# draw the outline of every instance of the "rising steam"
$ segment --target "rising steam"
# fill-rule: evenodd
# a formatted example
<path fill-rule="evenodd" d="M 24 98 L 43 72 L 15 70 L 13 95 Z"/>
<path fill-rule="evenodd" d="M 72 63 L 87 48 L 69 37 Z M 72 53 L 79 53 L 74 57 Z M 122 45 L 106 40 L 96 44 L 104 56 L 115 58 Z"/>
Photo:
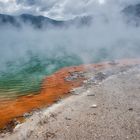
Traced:
<path fill-rule="evenodd" d="M 122 58 L 135 58 L 140 56 L 140 27 L 127 23 L 122 12 L 123 8 L 133 2 L 132 0 L 126 1 L 122 0 L 114 1 L 108 0 L 100 1 L 100 4 L 89 0 L 90 1 L 86 1 L 87 6 L 83 8 L 83 5 L 78 5 L 79 11 L 72 9 L 72 3 L 71 1 L 62 4 L 66 6 L 62 9 L 66 12 L 64 13 L 59 17 L 66 17 L 67 14 L 71 18 L 75 15 L 90 15 L 93 17 L 93 21 L 91 25 L 85 26 L 79 28 L 73 25 L 67 28 L 50 28 L 36 29 L 31 26 L 25 24 L 23 28 L 18 29 L 9 25 L 2 28 L 0 28 L 0 67 L 1 75 L 0 86 L 2 86 L 3 78 L 7 73 L 14 76 L 11 79 L 18 74 L 17 83 L 20 79 L 24 88 L 27 80 L 30 82 L 26 86 L 30 85 L 31 80 L 29 80 L 28 78 L 41 81 L 42 77 L 53 72 L 58 69 L 65 66 L 76 65 L 83 63 L 92 63 L 106 60 L 110 60 Z M 21 80 L 26 74 L 27 78 L 24 82 Z M 9 84 L 10 89 L 13 85 Z M 134 3 L 139 2 L 137 1 L 133 1 Z M 64 8 L 67 7 L 68 11 Z M 33 86 L 36 86 L 36 82 Z M 71 15 L 69 12 L 71 10 Z"/>

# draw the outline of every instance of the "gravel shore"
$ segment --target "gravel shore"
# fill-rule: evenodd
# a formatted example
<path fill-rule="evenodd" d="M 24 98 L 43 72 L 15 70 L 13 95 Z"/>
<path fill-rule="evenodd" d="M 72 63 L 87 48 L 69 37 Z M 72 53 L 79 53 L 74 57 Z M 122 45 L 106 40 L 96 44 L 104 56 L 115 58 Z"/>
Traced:
<path fill-rule="evenodd" d="M 29 117 L 26 122 L 20 125 L 17 125 L 12 134 L 1 134 L 0 137 L 1 140 L 139 140 L 140 138 L 140 66 L 136 65 L 132 66 L 125 66 L 112 68 L 108 68 L 97 72 L 93 71 L 90 71 L 84 74 L 89 79 L 85 81 L 83 86 L 75 89 L 71 91 L 72 95 L 69 97 L 57 103 L 46 109 L 43 109 L 34 113 L 33 116 Z"/>

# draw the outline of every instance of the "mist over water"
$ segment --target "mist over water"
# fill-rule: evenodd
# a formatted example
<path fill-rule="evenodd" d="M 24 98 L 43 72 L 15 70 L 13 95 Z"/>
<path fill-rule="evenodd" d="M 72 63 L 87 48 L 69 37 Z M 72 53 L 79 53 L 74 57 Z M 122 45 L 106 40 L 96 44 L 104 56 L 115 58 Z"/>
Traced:
<path fill-rule="evenodd" d="M 29 25 L 24 24 L 23 28 L 17 28 L 10 25 L 6 25 L 0 28 L 0 97 L 10 98 L 19 96 L 39 91 L 41 84 L 43 78 L 47 75 L 51 74 L 57 70 L 63 67 L 77 65 L 81 64 L 94 63 L 103 61 L 110 60 L 125 58 L 140 58 L 140 27 L 134 24 L 128 23 L 121 10 L 129 4 L 123 1 L 113 2 L 110 1 L 103 4 L 97 5 L 92 9 L 89 5 L 88 9 L 88 13 L 93 16 L 93 21 L 91 25 L 88 25 L 79 27 L 72 25 L 66 28 L 61 28 L 49 27 L 40 29 L 36 29 Z"/>

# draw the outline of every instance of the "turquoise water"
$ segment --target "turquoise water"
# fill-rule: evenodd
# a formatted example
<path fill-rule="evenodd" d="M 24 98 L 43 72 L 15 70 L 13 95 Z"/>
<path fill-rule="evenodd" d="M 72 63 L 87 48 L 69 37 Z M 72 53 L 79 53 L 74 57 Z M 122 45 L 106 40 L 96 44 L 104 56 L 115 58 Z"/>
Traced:
<path fill-rule="evenodd" d="M 14 98 L 32 93 L 36 93 L 40 90 L 41 86 L 42 80 L 45 76 L 49 75 L 60 69 L 64 67 L 78 65 L 83 64 L 81 57 L 76 54 L 65 52 L 67 51 L 61 50 L 61 55 L 58 55 L 58 53 L 52 54 L 54 55 L 45 56 L 38 54 L 31 53 L 31 52 L 26 55 L 27 58 L 25 59 L 24 57 L 19 60 L 9 61 L 6 62 L 5 70 L 1 71 L 0 74 L 0 98 L 6 99 L 9 98 Z M 98 56 L 102 55 L 102 59 L 104 59 L 106 54 L 104 50 L 101 50 L 100 55 L 98 53 Z M 96 57 L 96 61 L 100 61 L 101 60 L 101 56 L 100 58 Z M 95 60 L 95 58 L 92 59 Z"/>
<path fill-rule="evenodd" d="M 56 58 L 55 56 L 50 57 L 32 54 L 28 55 L 27 54 L 28 60 L 24 60 L 24 58 L 20 59 L 22 60 L 16 60 L 21 62 L 16 63 L 18 62 L 15 61 L 8 61 L 6 64 L 6 70 L 0 72 L 0 98 L 6 99 L 7 98 L 14 98 L 20 96 L 26 95 L 35 92 L 33 93 L 37 93 L 40 90 L 42 79 L 46 76 L 51 74 L 59 69 L 63 67 L 69 66 L 82 64 L 82 63 L 81 59 L 77 56 L 73 54 L 62 53 L 64 54 Z"/>
<path fill-rule="evenodd" d="M 43 53 L 33 53 L 35 52 L 29 51 L 27 52 L 24 57 L 19 57 L 18 59 L 10 60 L 5 62 L 4 69 L 1 69 L 0 74 L 0 101 L 2 98 L 2 100 L 14 98 L 21 96 L 30 94 L 32 93 L 37 94 L 41 87 L 41 84 L 44 77 L 51 74 L 60 69 L 64 67 L 78 65 L 85 63 L 84 59 L 83 59 L 82 55 L 77 54 L 76 52 L 74 53 L 67 51 L 66 50 L 61 48 L 61 50 L 53 51 L 49 53 L 44 53 L 46 55 L 43 55 Z M 87 61 L 87 63 L 94 63 L 102 61 L 111 60 L 115 59 L 117 57 L 112 54 L 109 52 L 118 51 L 112 50 L 112 51 L 105 48 L 101 48 L 96 51 L 90 51 L 85 53 L 90 57 L 90 61 Z M 129 55 L 125 56 L 128 58 Z"/>

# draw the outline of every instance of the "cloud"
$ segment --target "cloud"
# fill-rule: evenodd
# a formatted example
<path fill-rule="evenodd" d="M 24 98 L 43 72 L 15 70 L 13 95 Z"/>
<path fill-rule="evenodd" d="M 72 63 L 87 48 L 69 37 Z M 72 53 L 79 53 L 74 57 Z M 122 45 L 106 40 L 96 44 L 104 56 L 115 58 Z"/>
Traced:
<path fill-rule="evenodd" d="M 93 10 L 96 6 L 97 8 L 97 4 L 105 2 L 104 3 L 108 0 L 76 0 L 76 4 L 75 5 L 75 0 L 4 0 L 0 0 L 0 13 L 13 14 L 29 13 L 30 14 L 42 15 L 54 18 L 71 18 L 74 16 L 85 14 L 87 14 L 91 11 L 88 11 L 92 8 Z"/>
<path fill-rule="evenodd" d="M 77 1 L 73 0 L 0 0 L 0 13 L 11 14 L 20 14 L 25 13 L 39 15 L 47 16 L 53 18 L 71 18 L 75 16 L 82 15 L 90 14 L 94 14 L 95 10 L 97 13 L 97 9 L 98 7 L 101 11 L 102 10 L 101 6 L 104 7 L 104 5 L 113 6 L 117 6 L 118 4 L 118 7 L 125 6 L 128 4 L 133 4 L 139 2 L 140 2 L 140 0 L 117 0 L 75 0 Z"/>

